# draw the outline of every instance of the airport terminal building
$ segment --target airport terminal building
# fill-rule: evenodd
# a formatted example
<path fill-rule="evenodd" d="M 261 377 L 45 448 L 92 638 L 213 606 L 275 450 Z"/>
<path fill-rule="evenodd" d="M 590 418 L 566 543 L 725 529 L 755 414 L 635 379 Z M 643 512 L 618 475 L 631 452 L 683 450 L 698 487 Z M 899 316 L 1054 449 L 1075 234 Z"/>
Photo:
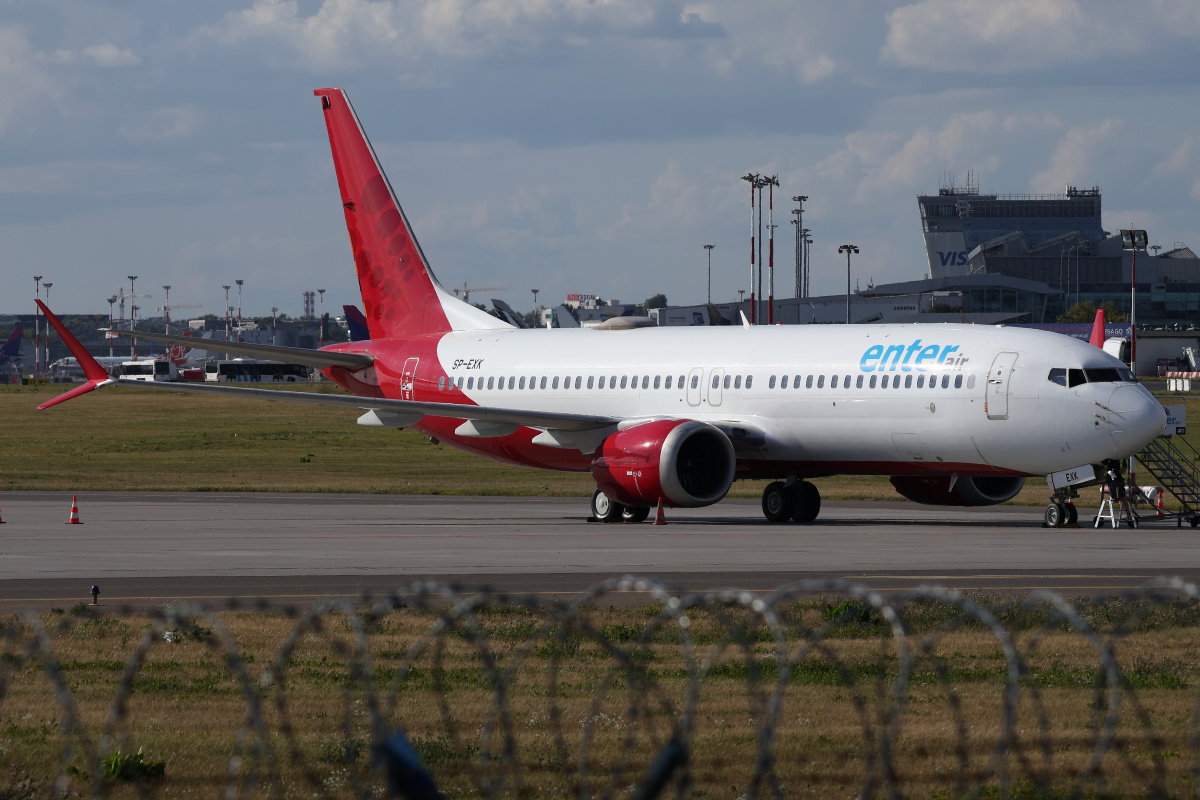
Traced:
<path fill-rule="evenodd" d="M 939 321 L 960 321 L 994 325 L 998 322 L 1040 324 L 1051 323 L 1075 303 L 1113 301 L 1121 311 L 1129 312 L 1133 267 L 1132 254 L 1122 250 L 1120 235 L 1101 228 L 1102 197 L 1099 188 L 1067 187 L 1062 195 L 1012 195 L 982 194 L 977 187 L 942 186 L 937 194 L 917 196 L 918 208 L 926 246 L 927 271 L 923 279 L 868 287 L 855 291 L 850 298 L 851 323 Z M 1178 242 L 1168 249 L 1155 245 L 1137 255 L 1137 322 L 1141 328 L 1200 328 L 1200 260 L 1190 248 Z M 847 314 L 845 293 L 817 297 L 776 299 L 772 318 L 785 324 L 846 323 Z M 740 323 L 739 309 L 750 316 L 750 302 L 674 307 L 658 313 L 659 325 L 700 325 Z M 766 318 L 764 302 L 759 315 Z"/>

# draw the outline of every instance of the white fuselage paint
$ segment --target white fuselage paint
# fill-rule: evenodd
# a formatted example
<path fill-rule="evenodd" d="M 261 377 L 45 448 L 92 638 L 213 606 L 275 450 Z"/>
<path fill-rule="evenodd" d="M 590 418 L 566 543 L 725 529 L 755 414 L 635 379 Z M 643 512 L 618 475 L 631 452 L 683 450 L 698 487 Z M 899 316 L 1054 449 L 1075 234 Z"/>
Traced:
<path fill-rule="evenodd" d="M 1161 406 L 1142 386 L 1128 382 L 1086 383 L 1069 389 L 1047 379 L 1051 368 L 1122 368 L 1121 362 L 1091 345 L 1052 333 L 1027 329 L 956 325 L 864 325 L 847 327 L 647 328 L 620 331 L 572 330 L 502 330 L 450 332 L 441 339 L 437 353 L 443 369 L 472 401 L 484 406 L 612 416 L 621 419 L 688 418 L 725 425 L 740 423 L 763 437 L 762 445 L 738 458 L 841 464 L 840 470 L 888 474 L 898 463 L 937 472 L 937 465 L 978 465 L 981 472 L 1001 470 L 1033 476 L 1130 454 L 1158 435 L 1165 417 Z M 698 375 L 698 389 L 690 389 L 692 375 Z"/>

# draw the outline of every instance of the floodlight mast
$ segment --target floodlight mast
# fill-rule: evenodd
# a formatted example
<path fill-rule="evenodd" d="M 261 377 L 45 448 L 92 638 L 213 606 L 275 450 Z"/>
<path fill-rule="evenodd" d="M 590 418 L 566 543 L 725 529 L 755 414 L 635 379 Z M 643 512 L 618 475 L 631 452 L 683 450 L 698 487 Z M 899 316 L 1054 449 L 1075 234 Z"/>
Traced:
<path fill-rule="evenodd" d="M 136 296 L 134 286 L 137 276 L 131 275 L 127 276 L 131 283 L 130 320 L 130 328 L 131 334 L 135 330 L 136 310 L 134 303 L 136 303 Z M 136 340 L 131 336 L 131 360 L 136 360 Z"/>
<path fill-rule="evenodd" d="M 46 334 L 44 343 L 45 351 L 45 355 L 43 363 L 44 367 L 44 371 L 48 377 L 50 364 L 49 360 L 51 335 L 52 327 L 48 324 L 46 330 Z M 43 281 L 42 286 L 47 290 L 46 302 L 49 306 L 50 290 L 53 284 L 48 281 Z"/>
<path fill-rule="evenodd" d="M 751 299 L 750 312 L 750 321 L 752 325 L 755 320 L 755 296 L 754 291 L 755 263 L 755 209 L 755 190 L 761 177 L 755 173 L 748 173 L 740 178 L 747 181 L 750 185 L 750 275 L 750 295 Z"/>
<path fill-rule="evenodd" d="M 855 245 L 851 244 L 844 244 L 839 247 L 838 252 L 846 254 L 847 260 L 847 279 L 846 302 L 846 324 L 851 324 L 851 308 L 850 303 L 851 285 L 850 281 L 851 257 L 851 253 L 856 254 L 860 252 L 859 248 Z"/>
<path fill-rule="evenodd" d="M 33 374 L 35 378 L 40 377 L 40 369 L 39 365 L 41 341 L 40 338 L 40 307 L 35 306 L 35 341 L 34 364 Z M 42 276 L 35 274 L 35 299 L 40 299 L 40 284 Z"/>
<path fill-rule="evenodd" d="M 707 261 L 708 265 L 707 278 L 707 302 L 710 306 L 712 302 L 711 293 L 711 253 L 715 246 L 712 244 L 707 244 L 703 245 L 707 252 Z"/>
<path fill-rule="evenodd" d="M 777 174 L 764 180 L 769 188 L 769 203 L 768 228 L 770 240 L 769 249 L 767 323 L 773 325 L 774 268 L 773 263 L 774 248 L 773 243 L 773 235 L 775 227 L 773 223 L 773 188 L 780 185 Z"/>

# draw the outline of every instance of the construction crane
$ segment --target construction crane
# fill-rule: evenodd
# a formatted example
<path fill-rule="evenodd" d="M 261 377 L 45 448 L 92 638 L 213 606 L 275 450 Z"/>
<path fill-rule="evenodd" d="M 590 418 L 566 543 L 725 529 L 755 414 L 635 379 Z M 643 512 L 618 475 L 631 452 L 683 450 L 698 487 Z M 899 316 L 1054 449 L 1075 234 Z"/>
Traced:
<path fill-rule="evenodd" d="M 119 300 L 120 314 L 120 318 L 123 322 L 125 318 L 125 302 L 127 298 L 130 300 L 131 304 L 138 299 L 153 299 L 153 295 L 145 294 L 136 295 L 131 293 L 125 293 L 122 286 L 114 296 Z"/>
<path fill-rule="evenodd" d="M 170 315 L 172 310 L 183 309 L 200 309 L 204 306 L 196 304 L 175 304 L 171 305 L 165 305 L 154 310 L 163 312 L 164 318 L 164 324 L 166 332 L 169 336 L 170 331 L 169 328 L 171 320 Z"/>
<path fill-rule="evenodd" d="M 506 291 L 506 287 L 469 287 L 465 281 L 461 288 L 452 288 L 456 296 L 461 295 L 464 302 L 469 302 L 469 296 L 472 291 Z"/>

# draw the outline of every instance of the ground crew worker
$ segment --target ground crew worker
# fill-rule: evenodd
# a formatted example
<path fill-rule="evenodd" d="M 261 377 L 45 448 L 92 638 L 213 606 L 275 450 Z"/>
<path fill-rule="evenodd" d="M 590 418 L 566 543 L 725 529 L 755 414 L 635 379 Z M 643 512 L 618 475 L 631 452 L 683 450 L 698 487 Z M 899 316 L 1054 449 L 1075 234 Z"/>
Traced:
<path fill-rule="evenodd" d="M 98 605 L 98 597 L 100 593 L 100 589 L 98 585 L 92 585 L 91 589 L 92 599 L 92 605 Z"/>
<path fill-rule="evenodd" d="M 1136 529 L 1138 525 L 1138 518 L 1130 504 L 1125 479 L 1122 473 L 1122 461 L 1110 458 L 1106 463 L 1107 469 L 1106 481 L 1110 497 L 1114 503 L 1118 503 L 1122 511 L 1122 519 L 1131 527 Z"/>

